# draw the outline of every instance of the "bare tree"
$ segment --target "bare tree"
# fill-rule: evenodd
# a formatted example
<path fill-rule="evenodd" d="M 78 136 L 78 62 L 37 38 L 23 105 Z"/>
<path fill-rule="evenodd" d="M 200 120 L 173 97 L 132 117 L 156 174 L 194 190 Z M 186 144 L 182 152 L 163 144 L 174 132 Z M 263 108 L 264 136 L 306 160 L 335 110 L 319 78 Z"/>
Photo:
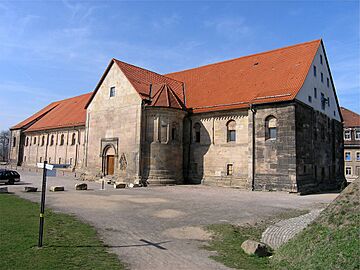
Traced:
<path fill-rule="evenodd" d="M 5 130 L 0 132 L 0 160 L 3 162 L 7 162 L 8 160 L 8 156 L 10 145 L 10 131 L 7 131 Z"/>

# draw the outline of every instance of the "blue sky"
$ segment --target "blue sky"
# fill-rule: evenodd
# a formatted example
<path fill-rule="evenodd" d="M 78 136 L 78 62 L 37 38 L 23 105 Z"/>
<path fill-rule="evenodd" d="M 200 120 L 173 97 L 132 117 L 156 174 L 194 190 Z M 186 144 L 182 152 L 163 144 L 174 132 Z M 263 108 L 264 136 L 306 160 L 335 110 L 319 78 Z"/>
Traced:
<path fill-rule="evenodd" d="M 0 1 L 0 130 L 15 124 L 53 101 L 92 91 L 112 57 L 161 73 L 171 72 L 307 41 L 323 38 L 341 105 L 360 113 L 359 1 L 233 1 L 229 2 L 219 1 L 184 1 L 180 2 L 168 1 L 29 1 Z"/>

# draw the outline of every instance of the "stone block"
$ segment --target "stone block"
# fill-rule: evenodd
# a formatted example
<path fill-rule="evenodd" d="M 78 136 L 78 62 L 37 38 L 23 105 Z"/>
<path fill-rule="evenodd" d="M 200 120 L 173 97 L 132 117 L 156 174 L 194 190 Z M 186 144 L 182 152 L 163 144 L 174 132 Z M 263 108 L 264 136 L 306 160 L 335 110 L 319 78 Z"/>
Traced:
<path fill-rule="evenodd" d="M 64 188 L 64 186 L 51 186 L 50 189 L 50 191 L 55 192 L 62 191 L 66 190 Z"/>
<path fill-rule="evenodd" d="M 242 243 L 241 247 L 247 255 L 255 255 L 259 257 L 263 257 L 271 255 L 271 254 L 268 248 L 265 244 L 255 241 L 251 240 L 247 240 Z"/>
<path fill-rule="evenodd" d="M 25 192 L 37 192 L 37 189 L 39 188 L 28 186 L 27 185 L 24 189 Z"/>
<path fill-rule="evenodd" d="M 78 190 L 87 190 L 87 184 L 85 183 L 79 183 L 75 185 L 75 189 Z"/>
<path fill-rule="evenodd" d="M 0 193 L 8 193 L 8 187 L 0 187 Z"/>
<path fill-rule="evenodd" d="M 115 183 L 114 186 L 115 189 L 126 188 L 126 183 Z"/>

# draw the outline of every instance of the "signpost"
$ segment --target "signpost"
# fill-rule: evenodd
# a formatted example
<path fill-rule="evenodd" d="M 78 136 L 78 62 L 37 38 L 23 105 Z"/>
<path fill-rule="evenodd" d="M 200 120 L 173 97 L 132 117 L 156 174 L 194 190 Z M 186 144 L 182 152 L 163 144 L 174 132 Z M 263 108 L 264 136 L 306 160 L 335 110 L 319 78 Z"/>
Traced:
<path fill-rule="evenodd" d="M 46 163 L 48 162 L 46 161 L 43 162 L 45 163 L 37 163 L 37 167 L 39 168 L 43 168 L 42 190 L 41 197 L 40 217 L 39 224 L 39 232 L 38 247 L 42 247 L 43 243 L 43 239 L 44 221 L 45 201 L 46 183 L 46 176 L 56 176 L 56 170 L 53 170 L 54 166 Z M 55 172 L 50 175 L 47 174 L 48 169 L 49 171 L 53 171 Z"/>

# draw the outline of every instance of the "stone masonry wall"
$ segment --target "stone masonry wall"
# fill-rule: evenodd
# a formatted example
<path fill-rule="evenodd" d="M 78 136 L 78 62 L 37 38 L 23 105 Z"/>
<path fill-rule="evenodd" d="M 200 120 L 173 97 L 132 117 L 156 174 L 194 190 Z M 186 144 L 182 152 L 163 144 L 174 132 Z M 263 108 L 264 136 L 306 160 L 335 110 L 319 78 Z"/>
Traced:
<path fill-rule="evenodd" d="M 143 116 L 143 129 L 141 158 L 142 160 L 142 179 L 150 184 L 179 184 L 183 182 L 183 120 L 186 112 L 180 110 L 168 108 L 157 108 L 149 107 L 144 110 Z"/>
<path fill-rule="evenodd" d="M 296 191 L 296 154 L 295 131 L 295 108 L 293 104 L 272 104 L 272 106 L 257 106 L 255 116 L 255 169 L 254 190 L 275 190 Z M 275 117 L 276 121 L 276 139 L 266 138 L 266 120 L 269 117 Z M 251 126 L 248 127 L 250 131 Z"/>
<path fill-rule="evenodd" d="M 311 192 L 319 190 L 328 190 L 340 187 L 344 177 L 344 163 L 342 151 L 343 147 L 342 130 L 342 123 L 330 118 L 324 114 L 314 110 L 310 107 L 297 102 L 296 107 L 296 127 L 297 153 L 297 183 L 299 192 Z"/>
<path fill-rule="evenodd" d="M 106 148 L 115 156 L 114 165 L 114 177 L 119 181 L 134 181 L 140 177 L 140 135 L 141 116 L 142 110 L 141 99 L 139 95 L 121 71 L 116 65 L 112 65 L 106 76 L 102 82 L 95 96 L 87 109 L 86 141 L 85 165 L 87 172 L 95 175 L 101 173 L 105 173 L 104 164 L 107 153 Z M 111 87 L 115 87 L 115 95 L 111 98 L 109 94 Z"/>
<path fill-rule="evenodd" d="M 55 164 L 69 164 L 71 168 L 81 168 L 83 163 L 84 153 L 85 133 L 85 129 L 82 125 L 78 127 L 66 128 L 52 130 L 28 132 L 24 132 L 23 149 L 23 160 L 22 164 L 29 166 L 36 166 L 37 162 L 42 162 L 47 159 L 48 163 Z M 61 142 L 61 137 L 63 134 L 63 142 Z M 75 141 L 72 140 L 74 135 Z"/>
<path fill-rule="evenodd" d="M 202 183 L 207 185 L 228 186 L 245 188 L 247 184 L 248 172 L 248 118 L 246 110 L 238 110 L 234 111 L 220 112 L 196 114 L 186 118 L 184 124 L 184 174 L 187 183 Z M 236 140 L 228 142 L 227 137 L 227 123 L 232 120 L 236 122 Z M 196 133 L 195 126 L 197 122 L 200 127 L 200 142 L 196 142 Z M 228 165 L 232 166 L 232 173 L 228 175 Z"/>

